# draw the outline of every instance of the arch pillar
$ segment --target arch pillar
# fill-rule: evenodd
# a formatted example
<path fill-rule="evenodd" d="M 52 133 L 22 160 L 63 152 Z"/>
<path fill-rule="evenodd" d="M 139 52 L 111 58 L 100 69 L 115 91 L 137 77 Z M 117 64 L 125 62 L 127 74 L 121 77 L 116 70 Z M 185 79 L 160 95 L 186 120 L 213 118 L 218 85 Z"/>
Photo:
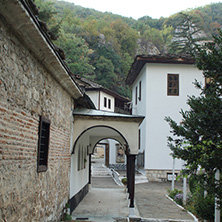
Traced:
<path fill-rule="evenodd" d="M 127 163 L 127 168 L 126 166 L 127 172 L 127 190 L 129 194 L 129 205 L 131 217 L 135 215 L 134 210 L 135 209 L 134 206 L 135 188 L 135 165 L 136 155 L 131 155 L 129 152 L 129 148 L 127 145 L 126 149 Z"/>

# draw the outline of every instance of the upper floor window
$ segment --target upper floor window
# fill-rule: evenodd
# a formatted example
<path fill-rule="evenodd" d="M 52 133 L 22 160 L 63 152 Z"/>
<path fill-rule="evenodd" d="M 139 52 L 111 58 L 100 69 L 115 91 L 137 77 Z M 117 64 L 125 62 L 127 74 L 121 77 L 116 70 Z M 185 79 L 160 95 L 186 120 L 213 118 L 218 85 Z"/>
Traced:
<path fill-rule="evenodd" d="M 139 97 L 138 98 L 140 102 L 141 100 L 141 80 L 139 83 Z"/>
<path fill-rule="evenodd" d="M 111 99 L 108 99 L 108 108 L 111 109 Z"/>
<path fill-rule="evenodd" d="M 38 152 L 37 167 L 37 171 L 39 172 L 43 172 L 47 170 L 48 160 L 49 143 L 50 129 L 50 121 L 47 119 L 43 117 L 40 117 L 39 131 L 39 135 Z"/>
<path fill-rule="evenodd" d="M 172 96 L 170 95 L 178 96 L 179 94 L 179 74 L 168 74 L 168 84 L 167 91 L 167 95 Z"/>
<path fill-rule="evenodd" d="M 137 106 L 137 96 L 138 98 L 137 92 L 138 94 L 137 90 L 137 86 L 136 85 L 135 92 L 135 103 Z"/>
<path fill-rule="evenodd" d="M 104 97 L 104 107 L 107 107 L 107 99 L 108 98 Z"/>

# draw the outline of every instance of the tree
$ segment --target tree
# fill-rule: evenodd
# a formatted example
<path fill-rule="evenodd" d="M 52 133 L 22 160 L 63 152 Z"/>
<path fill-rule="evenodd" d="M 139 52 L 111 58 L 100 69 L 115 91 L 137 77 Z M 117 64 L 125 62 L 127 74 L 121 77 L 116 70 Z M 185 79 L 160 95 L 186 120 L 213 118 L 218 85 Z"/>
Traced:
<path fill-rule="evenodd" d="M 115 73 L 114 72 L 114 67 L 111 61 L 107 59 L 102 56 L 101 56 L 95 65 L 96 69 L 95 71 L 96 75 L 95 81 L 103 86 L 108 88 L 112 90 L 115 90 L 117 86 L 117 77 Z"/>
<path fill-rule="evenodd" d="M 195 49 L 201 41 L 206 39 L 206 36 L 202 30 L 198 26 L 199 22 L 199 18 L 184 13 L 180 13 L 180 20 L 174 32 L 174 36 L 172 40 L 172 42 L 169 48 L 171 53 L 176 53 L 180 54 L 182 53 L 189 54 L 193 54 Z"/>
<path fill-rule="evenodd" d="M 89 63 L 89 55 L 93 53 L 93 51 L 92 50 L 88 48 L 87 44 L 83 38 L 77 37 L 73 34 L 69 34 L 61 33 L 60 38 L 56 41 L 57 45 L 63 49 L 65 53 L 66 57 L 66 63 L 67 61 L 69 67 L 73 73 L 78 74 L 82 76 L 89 74 L 92 74 L 94 71 L 94 67 L 90 64 Z"/>
<path fill-rule="evenodd" d="M 38 16 L 40 20 L 46 23 L 49 28 L 49 33 L 50 35 L 52 40 L 56 40 L 58 38 L 60 30 L 60 27 L 62 20 L 61 18 L 60 21 L 58 21 L 55 15 L 57 14 L 55 7 L 55 2 L 52 0 L 45 1 L 43 0 L 35 0 L 35 4 L 37 5 L 38 9 Z"/>
<path fill-rule="evenodd" d="M 198 69 L 203 70 L 203 74 L 209 84 L 202 86 L 199 82 L 195 81 L 195 86 L 199 88 L 201 92 L 199 97 L 190 96 L 187 102 L 191 110 L 186 111 L 181 110 L 182 122 L 178 124 L 168 116 L 166 120 L 169 124 L 171 128 L 171 133 L 174 135 L 169 137 L 169 146 L 172 151 L 175 158 L 180 158 L 186 161 L 186 168 L 183 173 L 194 175 L 197 175 L 199 170 L 204 189 L 208 191 L 208 194 L 215 194 L 221 198 L 222 194 L 222 190 L 221 181 L 214 181 L 214 175 L 217 169 L 222 173 L 222 95 L 222 30 L 219 31 L 219 36 L 213 36 L 214 41 L 213 43 L 209 43 L 203 48 L 198 48 L 198 52 L 196 55 L 196 62 Z"/>

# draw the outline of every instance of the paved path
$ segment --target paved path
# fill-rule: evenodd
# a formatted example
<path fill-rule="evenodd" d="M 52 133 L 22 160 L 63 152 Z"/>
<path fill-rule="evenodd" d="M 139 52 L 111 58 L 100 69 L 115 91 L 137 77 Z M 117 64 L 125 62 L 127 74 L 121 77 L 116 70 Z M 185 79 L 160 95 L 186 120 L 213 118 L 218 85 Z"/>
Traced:
<path fill-rule="evenodd" d="M 116 184 L 108 172 L 110 171 L 101 166 L 101 160 L 98 160 L 94 165 L 92 181 L 92 185 L 89 192 L 83 200 L 74 211 L 72 215 L 76 221 L 107 222 L 124 222 L 129 221 L 127 218 L 129 214 L 128 201 L 126 192 L 124 187 L 121 187 Z M 167 198 L 166 198 L 165 194 L 167 194 L 167 189 L 170 188 L 171 184 L 167 182 L 149 182 L 147 183 L 136 184 L 135 194 L 136 210 L 136 215 L 141 217 L 140 221 L 135 219 L 134 221 L 147 222 L 155 221 L 162 222 L 160 221 L 169 222 L 173 221 L 182 222 L 186 221 L 190 222 L 195 220 L 188 213 L 180 208 Z M 175 188 L 178 188 L 182 185 L 178 182 Z"/>
<path fill-rule="evenodd" d="M 169 221 L 175 220 L 180 221 L 194 221 L 193 217 L 185 211 L 183 210 L 174 203 L 168 199 L 165 195 L 168 194 L 167 190 L 171 188 L 171 183 L 169 182 L 149 182 L 147 183 L 138 184 L 137 183 L 135 191 L 136 190 L 135 194 L 136 204 L 139 211 L 139 213 L 142 218 L 146 218 L 158 220 L 159 219 Z M 177 182 L 175 189 L 176 188 L 182 189 L 181 188 L 181 183 Z"/>

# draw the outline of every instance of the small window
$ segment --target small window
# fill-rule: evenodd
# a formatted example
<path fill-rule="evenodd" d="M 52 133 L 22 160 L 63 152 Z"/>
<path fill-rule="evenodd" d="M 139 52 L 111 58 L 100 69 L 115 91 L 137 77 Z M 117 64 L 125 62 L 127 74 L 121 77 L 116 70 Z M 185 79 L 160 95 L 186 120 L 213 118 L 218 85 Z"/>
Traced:
<path fill-rule="evenodd" d="M 107 99 L 108 98 L 104 97 L 104 107 L 107 107 Z"/>
<path fill-rule="evenodd" d="M 139 83 L 139 97 L 138 98 L 140 102 L 141 100 L 141 80 Z"/>
<path fill-rule="evenodd" d="M 174 96 L 178 96 L 179 94 L 179 74 L 168 74 L 168 82 L 167 95 L 172 96 L 170 95 Z"/>
<path fill-rule="evenodd" d="M 80 171 L 86 168 L 87 156 L 87 148 L 86 150 L 83 146 L 79 146 L 78 153 L 78 171 Z"/>
<path fill-rule="evenodd" d="M 111 109 L 111 99 L 108 99 L 108 108 Z"/>
<path fill-rule="evenodd" d="M 141 149 L 141 130 L 139 129 L 138 142 L 138 149 Z"/>
<path fill-rule="evenodd" d="M 137 88 L 136 86 L 135 93 L 135 103 L 137 106 L 137 96 L 138 98 L 137 92 Z"/>
<path fill-rule="evenodd" d="M 39 131 L 39 135 L 38 152 L 37 167 L 37 171 L 39 172 L 43 172 L 47 170 L 48 160 L 49 143 L 50 129 L 50 121 L 47 119 L 43 117 L 40 117 Z"/>

